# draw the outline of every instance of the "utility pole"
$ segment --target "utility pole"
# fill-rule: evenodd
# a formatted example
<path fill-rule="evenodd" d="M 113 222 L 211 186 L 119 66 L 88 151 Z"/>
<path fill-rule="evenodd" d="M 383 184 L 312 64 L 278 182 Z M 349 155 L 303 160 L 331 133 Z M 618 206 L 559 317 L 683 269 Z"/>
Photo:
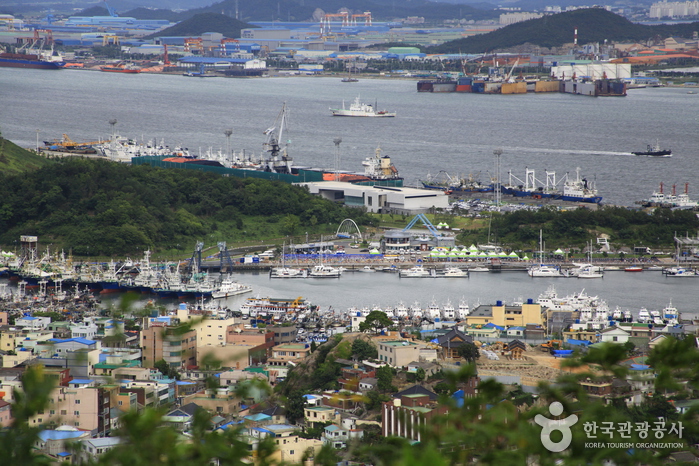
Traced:
<path fill-rule="evenodd" d="M 496 158 L 496 180 L 494 186 L 496 208 L 499 212 L 500 208 L 501 196 L 500 169 L 500 157 L 503 152 L 502 149 L 497 149 L 492 152 Z"/>

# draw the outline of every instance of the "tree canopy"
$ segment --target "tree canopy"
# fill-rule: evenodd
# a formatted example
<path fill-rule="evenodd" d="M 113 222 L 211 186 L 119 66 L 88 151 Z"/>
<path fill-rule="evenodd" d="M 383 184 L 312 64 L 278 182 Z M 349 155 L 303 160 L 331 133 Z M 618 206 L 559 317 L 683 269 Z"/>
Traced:
<path fill-rule="evenodd" d="M 0 243 L 11 246 L 22 234 L 38 235 L 42 244 L 53 243 L 78 255 L 118 255 L 137 254 L 149 248 L 189 250 L 199 240 L 236 242 L 271 238 L 283 238 L 302 226 L 310 229 L 313 224 L 336 225 L 346 218 L 353 218 L 359 225 L 373 222 L 363 210 L 344 207 L 311 194 L 304 188 L 280 182 L 248 178 L 224 177 L 208 172 L 156 168 L 145 165 L 134 166 L 96 160 L 68 158 L 24 174 L 0 174 Z M 282 219 L 293 216 L 295 228 L 291 229 Z"/>
<path fill-rule="evenodd" d="M 393 325 L 393 321 L 382 311 L 374 310 L 369 313 L 366 317 L 364 322 L 360 323 L 359 328 L 360 332 L 365 332 L 368 330 L 372 330 L 376 333 L 379 333 L 382 329 L 387 328 Z"/>

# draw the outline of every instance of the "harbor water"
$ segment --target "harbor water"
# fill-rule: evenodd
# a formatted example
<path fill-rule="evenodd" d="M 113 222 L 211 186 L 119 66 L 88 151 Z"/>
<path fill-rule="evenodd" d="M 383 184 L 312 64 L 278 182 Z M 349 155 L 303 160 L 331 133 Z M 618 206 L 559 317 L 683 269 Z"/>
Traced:
<path fill-rule="evenodd" d="M 233 275 L 235 280 L 252 286 L 254 292 L 222 300 L 221 304 L 235 310 L 249 297 L 293 298 L 302 297 L 325 310 L 331 308 L 343 312 L 351 308 L 395 307 L 401 303 L 410 306 L 417 302 L 423 310 L 433 301 L 441 307 L 449 302 L 457 308 L 462 300 L 472 308 L 479 304 L 494 304 L 499 300 L 507 304 L 535 300 L 553 286 L 560 297 L 584 291 L 588 296 L 597 296 L 613 310 L 617 306 L 624 310 L 629 310 L 635 315 L 643 306 L 650 310 L 660 310 L 672 303 L 681 313 L 684 320 L 699 317 L 699 304 L 698 300 L 699 278 L 685 278 L 667 277 L 659 271 L 645 271 L 641 273 L 629 273 L 622 271 L 607 271 L 603 279 L 551 278 L 531 278 L 524 272 L 474 272 L 467 278 L 399 278 L 398 274 L 379 272 L 370 273 L 356 272 L 345 272 L 340 279 L 271 279 L 267 273 L 238 273 Z M 175 303 L 168 303 L 171 308 Z"/>
<path fill-rule="evenodd" d="M 362 79 L 354 83 L 342 83 L 340 77 L 300 77 L 236 79 L 203 79 L 142 73 L 134 75 L 68 70 L 48 71 L 0 68 L 0 87 L 3 101 L 0 110 L 1 135 L 27 148 L 66 135 L 76 141 L 90 141 L 111 136 L 110 119 L 117 119 L 116 132 L 131 138 L 188 147 L 193 154 L 225 150 L 229 141 L 232 151 L 261 154 L 265 130 L 272 126 L 285 101 L 290 110 L 290 130 L 284 137 L 297 166 L 334 167 L 336 154 L 334 139 L 340 137 L 340 169 L 361 170 L 361 160 L 372 155 L 379 144 L 411 186 L 430 174 L 473 175 L 486 183 L 495 173 L 495 149 L 501 149 L 501 179 L 506 180 L 508 171 L 522 178 L 526 168 L 537 170 L 537 179 L 545 179 L 544 170 L 556 171 L 559 177 L 580 167 L 580 174 L 595 182 L 604 203 L 631 206 L 636 201 L 649 197 L 662 181 L 666 186 L 690 184 L 690 198 L 699 198 L 696 176 L 697 138 L 699 95 L 689 95 L 681 88 L 630 89 L 627 97 L 597 98 L 558 93 L 507 95 L 417 93 L 415 81 L 398 79 Z M 420 303 L 424 308 L 433 300 L 442 306 L 448 301 L 457 306 L 462 299 L 471 305 L 535 299 L 553 283 L 561 296 L 582 290 L 606 300 L 610 307 L 661 309 L 671 302 L 686 316 L 698 312 L 699 279 L 666 277 L 659 272 L 638 273 L 608 272 L 602 280 L 529 278 L 524 272 L 472 273 L 468 279 L 408 279 L 385 273 L 346 273 L 339 279 L 271 280 L 267 274 L 242 273 L 233 277 L 253 287 L 253 295 L 288 298 L 303 297 L 324 308 L 340 309 Z M 395 119 L 333 118 L 329 109 L 351 101 L 359 95 L 363 101 L 398 114 Z M 674 152 L 671 158 L 638 157 L 630 154 L 657 141 Z M 249 294 L 226 301 L 232 309 L 244 301 Z M 230 142 L 223 133 L 232 128 Z"/>
<path fill-rule="evenodd" d="M 683 88 L 653 88 L 629 90 L 627 97 L 599 98 L 554 93 L 505 95 L 418 93 L 414 79 L 362 79 L 353 83 L 342 83 L 340 77 L 227 78 L 201 79 L 172 75 L 142 74 L 126 75 L 78 70 L 50 71 L 0 68 L 0 85 L 4 101 L 0 108 L 0 127 L 3 136 L 27 148 L 62 137 L 64 133 L 76 141 L 92 141 L 112 135 L 108 120 L 117 119 L 116 129 L 121 135 L 142 141 L 163 141 L 172 147 L 182 144 L 195 154 L 228 150 L 260 155 L 265 137 L 263 132 L 272 126 L 285 101 L 290 111 L 289 129 L 284 142 L 290 142 L 289 153 L 299 166 L 330 168 L 335 167 L 335 138 L 340 138 L 340 169 L 361 171 L 361 160 L 374 154 L 377 145 L 393 160 L 408 185 L 416 185 L 429 174 L 435 176 L 444 170 L 452 176 L 474 176 L 487 183 L 495 174 L 494 150 L 502 149 L 500 175 L 506 183 L 509 172 L 523 180 L 526 168 L 536 170 L 536 178 L 545 182 L 545 170 L 555 171 L 559 180 L 567 172 L 573 177 L 578 166 L 582 176 L 595 183 L 605 204 L 628 205 L 650 196 L 662 181 L 668 191 L 674 183 L 680 191 L 688 182 L 690 198 L 699 199 L 699 184 L 692 175 L 696 166 L 699 95 L 689 95 Z M 357 98 L 398 115 L 387 119 L 332 117 L 330 110 Z M 657 141 L 674 152 L 671 158 L 642 157 L 630 155 Z M 223 131 L 233 130 L 229 142 Z"/>

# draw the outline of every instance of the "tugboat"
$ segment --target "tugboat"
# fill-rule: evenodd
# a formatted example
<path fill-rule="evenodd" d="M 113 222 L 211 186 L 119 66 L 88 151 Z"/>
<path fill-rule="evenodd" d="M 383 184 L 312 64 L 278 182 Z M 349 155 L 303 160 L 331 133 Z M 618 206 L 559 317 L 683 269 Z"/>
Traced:
<path fill-rule="evenodd" d="M 673 152 L 669 149 L 661 149 L 659 144 L 657 140 L 655 145 L 647 144 L 647 151 L 642 151 L 632 152 L 633 155 L 642 156 L 665 157 L 671 157 Z"/>

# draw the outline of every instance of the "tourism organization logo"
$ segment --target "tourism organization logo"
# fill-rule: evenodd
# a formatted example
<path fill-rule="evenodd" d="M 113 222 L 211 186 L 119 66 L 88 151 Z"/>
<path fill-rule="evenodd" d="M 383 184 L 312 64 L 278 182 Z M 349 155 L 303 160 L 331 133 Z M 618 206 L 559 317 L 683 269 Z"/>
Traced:
<path fill-rule="evenodd" d="M 572 434 L 571 427 L 576 424 L 578 420 L 578 416 L 573 414 L 564 419 L 554 420 L 548 418 L 538 413 L 534 419 L 536 423 L 543 427 L 540 436 L 543 446 L 551 452 L 560 452 L 569 447 L 572 441 Z M 549 404 L 549 411 L 552 416 L 558 416 L 563 413 L 563 405 L 557 401 Z M 555 431 L 560 431 L 562 434 L 562 439 L 557 442 L 552 441 L 551 434 Z"/>
<path fill-rule="evenodd" d="M 684 442 L 657 442 L 667 435 L 674 435 L 681 440 L 684 428 L 681 422 L 673 422 L 669 423 L 660 416 L 656 422 L 599 422 L 593 421 L 584 423 L 583 428 L 587 439 L 592 439 L 592 442 L 585 442 L 585 448 L 614 448 L 627 449 L 684 448 Z M 538 413 L 534 418 L 535 423 L 542 427 L 540 438 L 543 446 L 551 452 L 556 453 L 561 452 L 568 448 L 572 441 L 572 433 L 571 429 L 579 420 L 578 416 L 574 414 L 562 419 L 550 419 Z M 560 416 L 563 412 L 563 405 L 556 401 L 549 405 L 549 413 L 555 417 Z M 556 431 L 561 431 L 562 437 L 560 441 L 554 442 L 551 438 L 551 434 Z M 633 432 L 644 442 L 638 442 L 631 441 Z"/>

